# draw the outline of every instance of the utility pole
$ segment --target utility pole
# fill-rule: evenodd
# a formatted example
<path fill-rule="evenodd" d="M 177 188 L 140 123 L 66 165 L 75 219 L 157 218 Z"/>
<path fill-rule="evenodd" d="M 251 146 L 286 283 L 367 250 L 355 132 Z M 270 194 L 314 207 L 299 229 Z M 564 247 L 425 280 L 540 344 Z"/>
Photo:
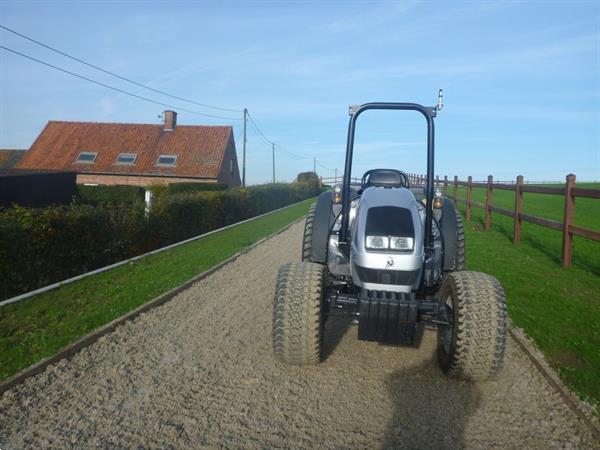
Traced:
<path fill-rule="evenodd" d="M 337 184 L 337 166 L 335 169 L 334 184 Z"/>
<path fill-rule="evenodd" d="M 313 159 L 313 171 L 316 175 L 316 155 Z"/>
<path fill-rule="evenodd" d="M 275 176 L 275 145 L 276 144 L 272 143 L 272 168 L 273 178 L 273 182 L 274 184 L 276 179 Z"/>
<path fill-rule="evenodd" d="M 243 152 L 242 175 L 242 187 L 246 187 L 246 156 L 247 134 L 247 118 L 248 112 L 247 108 L 244 108 L 244 114 L 243 137 Z"/>

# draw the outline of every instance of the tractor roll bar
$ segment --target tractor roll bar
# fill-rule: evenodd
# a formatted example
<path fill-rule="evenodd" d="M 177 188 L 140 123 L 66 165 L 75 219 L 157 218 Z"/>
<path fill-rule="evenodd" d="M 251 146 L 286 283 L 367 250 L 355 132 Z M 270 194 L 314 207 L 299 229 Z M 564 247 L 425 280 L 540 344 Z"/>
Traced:
<path fill-rule="evenodd" d="M 432 223 L 433 219 L 434 173 L 434 120 L 438 107 L 426 107 L 413 103 L 398 103 L 376 102 L 361 105 L 357 107 L 351 107 L 347 141 L 345 168 L 343 177 L 342 198 L 342 221 L 339 236 L 340 249 L 347 255 L 349 251 L 349 229 L 350 189 L 353 153 L 356 121 L 361 113 L 367 110 L 408 110 L 420 112 L 425 118 L 427 122 L 427 169 L 426 192 L 425 237 L 425 250 L 432 250 L 433 244 Z"/>

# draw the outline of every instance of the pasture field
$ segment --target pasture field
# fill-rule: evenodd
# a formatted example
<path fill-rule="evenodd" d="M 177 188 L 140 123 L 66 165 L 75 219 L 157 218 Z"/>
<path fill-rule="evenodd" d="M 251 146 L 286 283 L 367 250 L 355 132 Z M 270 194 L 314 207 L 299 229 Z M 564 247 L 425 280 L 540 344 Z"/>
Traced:
<path fill-rule="evenodd" d="M 53 355 L 58 350 L 97 328 L 115 319 L 207 270 L 265 237 L 306 215 L 309 205 L 315 200 L 309 199 L 297 205 L 247 223 L 242 224 L 197 240 L 72 283 L 23 301 L 0 308 L 0 381 L 46 357 Z"/>
<path fill-rule="evenodd" d="M 534 341 L 568 386 L 581 397 L 596 405 L 600 404 L 600 295 L 600 243 L 574 236 L 573 265 L 567 270 L 561 267 L 562 232 L 522 222 L 521 246 L 512 245 L 513 219 L 492 212 L 492 231 L 484 232 L 484 209 L 472 207 L 472 223 L 465 223 L 467 246 L 467 269 L 490 273 L 500 280 L 506 292 L 509 313 L 514 325 L 523 329 Z M 523 212 L 562 222 L 564 206 L 564 196 L 530 193 L 524 193 Z M 575 202 L 575 225 L 600 231 L 600 200 L 577 198 Z M 493 205 L 514 210 L 514 191 L 494 190 Z M 485 188 L 473 188 L 473 201 L 485 202 Z M 578 183 L 577 187 L 600 188 L 600 183 Z M 459 186 L 458 197 L 466 198 L 466 187 Z M 459 208 L 465 217 L 465 205 L 459 202 Z"/>

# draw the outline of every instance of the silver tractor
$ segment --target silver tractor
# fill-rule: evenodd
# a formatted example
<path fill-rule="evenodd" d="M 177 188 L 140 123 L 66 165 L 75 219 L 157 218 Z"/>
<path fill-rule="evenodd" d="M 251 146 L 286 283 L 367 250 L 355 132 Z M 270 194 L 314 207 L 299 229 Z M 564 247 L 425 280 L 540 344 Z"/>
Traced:
<path fill-rule="evenodd" d="M 430 107 L 412 103 L 370 103 L 351 107 L 343 183 L 320 195 L 307 216 L 302 245 L 302 261 L 285 264 L 279 271 L 274 301 L 272 342 L 275 358 L 283 363 L 299 365 L 315 364 L 321 361 L 325 320 L 332 315 L 349 314 L 358 325 L 358 339 L 419 347 L 426 323 L 437 328 L 439 363 L 444 373 L 453 377 L 475 380 L 493 378 L 501 369 L 504 356 L 507 322 L 504 292 L 499 282 L 487 274 L 465 270 L 465 243 L 462 219 L 452 201 L 434 189 L 434 119 L 442 105 L 440 92 L 438 106 Z M 419 112 L 427 120 L 427 174 L 424 188 L 410 186 L 406 173 L 393 169 L 371 169 L 363 175 L 360 184 L 351 184 L 351 176 L 356 120 L 367 110 L 406 110 Z"/>

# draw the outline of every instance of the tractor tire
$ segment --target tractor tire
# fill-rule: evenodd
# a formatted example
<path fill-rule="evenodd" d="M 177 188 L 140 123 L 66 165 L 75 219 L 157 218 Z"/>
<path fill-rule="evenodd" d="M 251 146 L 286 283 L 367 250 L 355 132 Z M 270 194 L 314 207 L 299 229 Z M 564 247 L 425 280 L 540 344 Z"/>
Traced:
<path fill-rule="evenodd" d="M 323 300 L 325 273 L 325 267 L 319 264 L 307 262 L 297 262 L 283 265 L 279 270 L 273 309 L 273 322 L 272 339 L 273 351 L 276 359 L 283 363 L 297 365 L 313 365 L 319 363 L 321 359 L 324 322 L 323 311 Z"/>
<path fill-rule="evenodd" d="M 441 299 L 450 307 L 447 316 L 450 326 L 438 325 L 438 360 L 443 371 L 451 377 L 472 380 L 494 379 L 503 366 L 507 327 L 507 314 L 503 288 L 495 278 L 484 273 L 464 271 L 448 273 L 440 292 Z"/>
<path fill-rule="evenodd" d="M 455 208 L 456 219 L 457 235 L 456 254 L 455 267 L 454 271 L 464 271 L 466 268 L 466 252 L 464 230 L 464 225 L 462 217 L 460 212 Z"/>
<path fill-rule="evenodd" d="M 312 204 L 309 209 L 305 224 L 302 245 L 302 261 L 311 262 L 312 260 L 312 242 L 313 226 L 316 204 Z"/>

